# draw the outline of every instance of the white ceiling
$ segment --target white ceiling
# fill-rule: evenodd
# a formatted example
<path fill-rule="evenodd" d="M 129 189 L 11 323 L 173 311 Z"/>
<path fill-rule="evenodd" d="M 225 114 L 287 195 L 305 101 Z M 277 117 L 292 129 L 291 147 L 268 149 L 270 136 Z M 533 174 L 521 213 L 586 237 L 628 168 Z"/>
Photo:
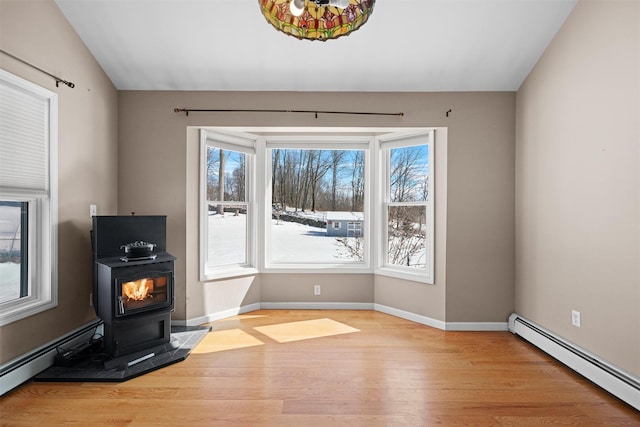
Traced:
<path fill-rule="evenodd" d="M 517 90 L 578 0 L 377 0 L 373 14 L 365 25 L 349 36 L 324 42 L 299 40 L 279 32 L 269 25 L 261 14 L 258 0 L 55 0 L 59 7 L 119 90 L 328 91 L 512 91 Z"/>

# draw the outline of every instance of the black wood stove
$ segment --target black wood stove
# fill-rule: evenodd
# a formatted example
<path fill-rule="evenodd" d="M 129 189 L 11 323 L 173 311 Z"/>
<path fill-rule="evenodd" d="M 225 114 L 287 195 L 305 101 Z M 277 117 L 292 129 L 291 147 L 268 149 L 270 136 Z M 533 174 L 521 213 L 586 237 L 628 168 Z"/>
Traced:
<path fill-rule="evenodd" d="M 171 322 L 170 315 L 174 308 L 174 265 L 175 257 L 166 252 L 166 216 L 97 216 L 93 217 L 92 241 L 94 262 L 93 302 L 97 314 L 104 323 L 103 349 L 108 356 L 116 358 L 140 352 L 169 342 L 171 338 Z"/>

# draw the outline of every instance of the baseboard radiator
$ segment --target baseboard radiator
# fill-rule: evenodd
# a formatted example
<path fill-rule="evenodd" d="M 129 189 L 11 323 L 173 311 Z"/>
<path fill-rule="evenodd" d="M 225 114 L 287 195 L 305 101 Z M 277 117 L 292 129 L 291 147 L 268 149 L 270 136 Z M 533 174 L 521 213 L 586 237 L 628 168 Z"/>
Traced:
<path fill-rule="evenodd" d="M 39 373 L 53 365 L 54 356 L 58 353 L 58 348 L 70 348 L 88 340 L 95 334 L 102 334 L 102 321 L 97 320 L 87 324 L 60 337 L 24 355 L 10 361 L 0 366 L 0 396 L 29 380 Z"/>
<path fill-rule="evenodd" d="M 594 355 L 557 335 L 514 313 L 509 318 L 509 330 L 513 333 L 520 336 L 581 375 L 640 411 L 640 379 L 606 362 Z"/>

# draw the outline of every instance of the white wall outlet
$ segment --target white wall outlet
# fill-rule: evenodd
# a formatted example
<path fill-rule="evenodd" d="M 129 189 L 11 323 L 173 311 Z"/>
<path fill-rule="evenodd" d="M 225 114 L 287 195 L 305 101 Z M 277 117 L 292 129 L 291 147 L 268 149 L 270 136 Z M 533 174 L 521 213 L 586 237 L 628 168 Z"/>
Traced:
<path fill-rule="evenodd" d="M 321 295 L 321 285 L 314 285 L 314 295 Z"/>
<path fill-rule="evenodd" d="M 579 311 L 573 310 L 572 311 L 572 325 L 579 327 L 581 326 L 581 315 Z"/>
<path fill-rule="evenodd" d="M 93 217 L 97 215 L 97 205 L 93 204 L 91 204 L 90 207 L 90 217 Z"/>

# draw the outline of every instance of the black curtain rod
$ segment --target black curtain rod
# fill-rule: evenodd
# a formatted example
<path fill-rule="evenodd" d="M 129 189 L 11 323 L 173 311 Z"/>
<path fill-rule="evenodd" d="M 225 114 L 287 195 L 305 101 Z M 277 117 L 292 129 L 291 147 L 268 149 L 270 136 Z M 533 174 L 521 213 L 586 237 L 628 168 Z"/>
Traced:
<path fill-rule="evenodd" d="M 175 108 L 173 112 L 179 113 L 184 111 L 187 117 L 190 112 L 227 112 L 260 113 L 306 113 L 315 114 L 315 118 L 318 118 L 318 114 L 333 114 L 356 115 L 390 116 L 404 116 L 404 112 L 394 113 L 366 112 L 327 111 L 305 110 L 291 110 L 269 109 L 199 109 Z"/>
<path fill-rule="evenodd" d="M 43 73 L 53 78 L 56 82 L 56 87 L 59 87 L 59 82 L 64 84 L 71 88 L 75 88 L 75 84 L 69 81 L 67 81 L 44 70 L 28 62 L 9 53 L 1 49 L 0 48 L 0 52 L 22 63 Z"/>

